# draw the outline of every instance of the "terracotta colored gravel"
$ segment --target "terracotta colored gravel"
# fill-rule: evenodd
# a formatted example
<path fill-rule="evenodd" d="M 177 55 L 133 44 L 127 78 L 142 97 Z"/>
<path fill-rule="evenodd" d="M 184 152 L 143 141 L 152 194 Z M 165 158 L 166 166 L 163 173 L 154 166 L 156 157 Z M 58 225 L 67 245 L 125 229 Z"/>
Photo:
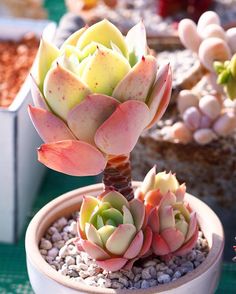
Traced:
<path fill-rule="evenodd" d="M 21 40 L 17 42 L 11 41 L 0 41 L 0 107 L 6 108 L 10 106 L 24 81 L 27 76 L 32 65 L 39 45 L 39 41 L 33 33 L 27 33 Z"/>

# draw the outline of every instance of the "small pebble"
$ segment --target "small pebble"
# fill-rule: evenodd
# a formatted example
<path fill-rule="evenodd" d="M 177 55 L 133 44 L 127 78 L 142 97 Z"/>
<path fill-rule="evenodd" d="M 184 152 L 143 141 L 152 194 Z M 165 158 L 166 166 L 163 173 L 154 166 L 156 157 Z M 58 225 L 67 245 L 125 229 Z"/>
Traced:
<path fill-rule="evenodd" d="M 56 248 L 54 247 L 49 250 L 48 251 L 48 256 L 53 257 L 51 258 L 55 258 L 58 254 L 59 250 Z"/>
<path fill-rule="evenodd" d="M 165 284 L 171 281 L 171 279 L 170 275 L 166 274 L 162 274 L 162 275 L 158 277 L 158 282 L 161 284 Z"/>
<path fill-rule="evenodd" d="M 48 250 L 52 248 L 52 244 L 49 240 L 43 239 L 42 239 L 40 243 L 40 249 L 43 249 Z"/>
<path fill-rule="evenodd" d="M 150 285 L 148 281 L 147 280 L 143 280 L 141 283 L 141 289 L 146 289 L 150 287 Z"/>

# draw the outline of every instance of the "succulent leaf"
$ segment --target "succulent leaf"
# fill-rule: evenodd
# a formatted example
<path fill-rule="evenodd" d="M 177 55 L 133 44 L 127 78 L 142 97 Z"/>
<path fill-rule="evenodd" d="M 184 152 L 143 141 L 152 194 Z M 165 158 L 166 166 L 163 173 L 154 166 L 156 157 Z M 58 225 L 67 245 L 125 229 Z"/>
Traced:
<path fill-rule="evenodd" d="M 44 84 L 44 92 L 45 98 L 52 110 L 59 116 L 66 121 L 69 110 L 70 110 L 82 101 L 87 95 L 91 93 L 88 87 L 75 75 L 58 64 L 57 66 L 49 70 L 46 76 Z"/>
<path fill-rule="evenodd" d="M 111 48 L 111 42 L 113 42 L 122 52 L 125 57 L 129 56 L 128 55 L 128 50 L 123 36 L 121 33 L 113 24 L 106 20 L 103 20 L 99 22 L 88 28 L 84 34 L 80 37 L 77 43 L 77 48 L 82 49 L 93 41 L 101 44 L 108 48 Z"/>
<path fill-rule="evenodd" d="M 113 233 L 116 229 L 116 227 L 110 225 L 106 225 L 102 227 L 97 231 L 101 239 L 103 244 L 104 244 L 105 247 L 106 245 L 106 243 L 109 238 Z"/>
<path fill-rule="evenodd" d="M 118 192 L 114 191 L 112 191 L 108 193 L 103 197 L 102 202 L 106 202 L 110 203 L 111 206 L 117 209 L 121 212 L 122 212 L 123 206 L 125 206 L 129 208 L 129 204 L 127 200 L 123 195 Z"/>
<path fill-rule="evenodd" d="M 87 239 L 91 242 L 101 247 L 103 247 L 103 243 L 99 233 L 96 229 L 92 224 L 86 223 L 85 226 L 85 231 Z"/>
<path fill-rule="evenodd" d="M 94 197 L 90 196 L 85 196 L 82 203 L 80 210 L 80 213 L 79 224 L 82 231 L 86 231 L 85 230 L 86 223 L 88 223 L 95 208 L 96 207 L 99 205 L 99 201 Z"/>
<path fill-rule="evenodd" d="M 85 67 L 81 78 L 84 83 L 87 84 L 91 91 L 96 93 L 100 93 L 108 95 L 111 95 L 116 86 L 125 76 L 130 70 L 130 66 L 127 60 L 122 56 L 116 52 L 109 49 L 103 48 L 98 47 L 98 48 Z"/>
<path fill-rule="evenodd" d="M 114 232 L 109 238 L 106 243 L 106 246 L 107 250 L 113 254 L 118 255 L 123 255 L 126 251 L 131 243 L 135 235 L 136 231 L 136 230 L 135 226 L 131 224 L 120 224 Z"/>
<path fill-rule="evenodd" d="M 46 40 L 42 38 L 40 44 L 34 67 L 33 68 L 33 75 L 41 92 L 43 92 L 44 79 L 51 66 L 51 65 L 55 59 L 59 56 L 60 52 L 58 48 L 57 48 Z"/>
<path fill-rule="evenodd" d="M 157 63 L 156 59 L 152 56 L 147 56 L 142 58 L 127 74 L 117 85 L 113 91 L 112 96 L 122 102 L 129 100 L 137 100 L 145 102 L 151 87 L 156 77 L 157 67 Z"/>

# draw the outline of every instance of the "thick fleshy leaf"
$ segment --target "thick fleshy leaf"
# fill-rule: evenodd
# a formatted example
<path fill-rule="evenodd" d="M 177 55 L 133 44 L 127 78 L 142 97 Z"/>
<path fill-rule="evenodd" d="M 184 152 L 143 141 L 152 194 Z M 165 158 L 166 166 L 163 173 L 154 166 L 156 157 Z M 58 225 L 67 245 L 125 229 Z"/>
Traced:
<path fill-rule="evenodd" d="M 149 120 L 149 109 L 143 102 L 131 100 L 123 103 L 119 105 L 112 115 L 100 126 L 95 135 L 95 142 L 98 147 L 105 153 L 114 155 L 127 154 L 131 152 L 135 145 L 140 135 L 147 124 Z"/>
<path fill-rule="evenodd" d="M 102 172 L 105 168 L 107 162 L 103 154 L 97 149 L 91 145 L 84 142 L 73 140 L 66 140 L 53 143 L 43 144 L 38 150 L 38 160 L 45 165 L 50 168 L 57 171 L 62 172 L 69 175 L 78 176 L 83 176 L 96 175 Z"/>
<path fill-rule="evenodd" d="M 148 223 L 154 234 L 155 233 L 159 233 L 160 226 L 158 210 L 158 207 L 154 207 L 150 213 L 149 216 Z"/>
<path fill-rule="evenodd" d="M 176 198 L 175 194 L 169 191 L 162 197 L 160 204 L 160 207 L 163 207 L 168 205 L 172 205 L 176 203 Z"/>
<path fill-rule="evenodd" d="M 141 250 L 139 256 L 141 257 L 147 254 L 150 249 L 152 241 L 153 234 L 149 226 L 145 226 L 147 227 L 144 230 L 144 242 Z"/>
<path fill-rule="evenodd" d="M 46 76 L 44 84 L 44 92 L 45 98 L 47 102 L 53 111 L 58 115 L 65 120 L 67 119 L 67 115 L 69 111 L 83 100 L 87 95 L 91 93 L 88 87 L 81 81 L 80 81 L 76 75 L 64 68 L 58 64 L 49 71 Z"/>
<path fill-rule="evenodd" d="M 140 22 L 130 29 L 127 34 L 126 38 L 126 42 L 128 46 L 129 55 L 129 59 L 131 66 L 132 66 L 138 62 L 142 57 L 142 56 L 146 56 L 147 52 L 147 47 L 146 32 L 145 27 L 142 21 L 140 21 Z"/>
<path fill-rule="evenodd" d="M 148 193 L 149 191 L 154 189 L 155 185 L 156 168 L 156 166 L 154 166 L 146 175 L 141 185 L 141 191 L 142 191 L 144 195 Z"/>
<path fill-rule="evenodd" d="M 81 55 L 82 59 L 83 59 L 91 55 L 93 55 L 98 48 L 99 47 L 100 49 L 104 49 L 105 48 L 106 50 L 106 47 L 96 42 L 92 42 L 90 43 L 86 46 L 85 46 L 81 52 Z"/>
<path fill-rule="evenodd" d="M 90 196 L 84 196 L 82 204 L 80 209 L 79 226 L 82 231 L 85 231 L 85 227 L 86 223 L 88 223 L 95 208 L 96 207 L 99 205 L 99 201 L 94 197 Z"/>
<path fill-rule="evenodd" d="M 170 206 L 165 206 L 160 209 L 159 210 L 159 215 L 160 227 L 160 231 L 162 231 L 168 228 L 174 228 L 175 226 L 175 220 L 173 210 L 174 209 Z"/>
<path fill-rule="evenodd" d="M 179 186 L 179 184 L 177 180 L 175 175 L 171 173 L 172 172 L 167 173 L 164 171 L 165 172 L 161 172 L 156 175 L 155 186 L 156 188 L 160 189 L 160 191 L 164 196 L 167 192 L 168 194 L 168 191 L 172 192 L 176 193 L 175 192 Z"/>
<path fill-rule="evenodd" d="M 116 191 L 112 191 L 108 193 L 102 198 L 103 203 L 104 202 L 106 202 L 110 203 L 111 206 L 117 209 L 121 212 L 122 212 L 123 206 L 125 206 L 129 208 L 129 204 L 126 198 L 120 193 Z"/>
<path fill-rule="evenodd" d="M 141 59 L 127 74 L 118 84 L 113 91 L 112 96 L 122 102 L 129 100 L 137 100 L 145 102 L 147 98 L 150 88 L 151 88 L 156 77 L 157 69 L 158 68 L 156 59 L 152 56 L 146 56 Z"/>
<path fill-rule="evenodd" d="M 110 257 L 107 252 L 97 245 L 87 240 L 85 240 L 81 239 L 81 244 L 85 252 L 87 252 L 90 257 L 96 260 L 102 260 L 110 258 Z"/>
<path fill-rule="evenodd" d="M 97 231 L 105 247 L 107 241 L 109 238 L 113 233 L 116 229 L 116 227 L 110 225 L 106 225 L 102 227 Z"/>
<path fill-rule="evenodd" d="M 193 235 L 196 230 L 197 226 L 197 217 L 195 212 L 192 212 L 190 215 L 189 225 L 188 228 L 188 232 L 186 236 L 185 241 L 186 242 L 191 238 L 192 238 Z"/>
<path fill-rule="evenodd" d="M 165 241 L 168 245 L 168 248 L 169 246 L 171 252 L 173 252 L 175 251 L 183 245 L 185 239 L 183 234 L 178 230 L 174 228 L 170 228 L 166 229 L 161 232 L 161 236 Z"/>
<path fill-rule="evenodd" d="M 123 224 L 134 224 L 134 222 L 133 217 L 129 209 L 125 206 L 123 206 Z"/>
<path fill-rule="evenodd" d="M 85 230 L 87 239 L 91 242 L 99 246 L 99 247 L 103 247 L 103 243 L 100 236 L 98 232 L 94 226 L 92 224 L 86 223 L 85 226 Z"/>
<path fill-rule="evenodd" d="M 128 55 L 128 49 L 123 36 L 119 30 L 110 22 L 107 20 L 103 20 L 88 28 L 86 32 L 81 36 L 77 43 L 77 48 L 78 46 L 81 50 L 82 49 L 93 41 L 101 44 L 108 48 L 112 48 L 111 46 L 111 42 L 115 44 L 122 52 L 125 57 L 129 56 Z"/>
<path fill-rule="evenodd" d="M 152 190 L 147 193 L 145 197 L 145 205 L 149 204 L 154 207 L 155 206 L 159 206 L 159 205 L 161 201 L 163 196 L 161 195 L 163 194 L 161 194 L 159 189 L 155 189 L 157 190 Z"/>
<path fill-rule="evenodd" d="M 76 45 L 78 41 L 82 35 L 87 29 L 87 26 L 84 27 L 78 30 L 68 37 L 62 45 L 61 50 L 62 50 L 68 45 L 72 46 L 76 46 Z"/>
<path fill-rule="evenodd" d="M 39 108 L 33 107 L 29 104 L 28 111 L 31 119 L 33 123 L 35 128 L 40 136 L 44 142 L 48 143 L 51 142 L 55 142 L 57 141 L 75 139 L 75 138 L 65 123 L 59 118 L 52 113 L 46 110 Z"/>
<path fill-rule="evenodd" d="M 113 254 L 118 255 L 123 255 L 126 251 L 131 243 L 136 233 L 136 229 L 134 225 L 130 224 L 120 224 L 114 232 L 109 238 L 106 243 L 106 246 L 107 250 Z"/>
<path fill-rule="evenodd" d="M 176 201 L 178 202 L 182 202 L 184 199 L 184 198 L 186 191 L 186 186 L 184 182 L 183 184 L 181 184 L 178 188 L 175 193 L 176 197 Z"/>
<path fill-rule="evenodd" d="M 99 223 L 103 222 L 103 221 L 100 215 L 103 211 L 110 208 L 111 206 L 108 202 L 102 203 L 100 202 L 99 204 L 93 212 L 89 220 L 89 223 L 92 223 L 96 228 L 97 226 L 98 220 L 99 222 Z M 97 219 L 98 217 L 99 215 L 99 220 Z M 103 224 L 102 225 L 103 227 Z"/>
<path fill-rule="evenodd" d="M 101 48 L 99 47 L 90 59 L 83 71 L 81 78 L 83 82 L 87 84 L 91 91 L 95 93 L 100 93 L 108 95 L 111 95 L 114 90 L 116 86 L 126 75 L 130 71 L 130 66 L 127 60 L 122 56 L 118 53 L 109 49 Z"/>
<path fill-rule="evenodd" d="M 114 112 L 116 108 L 119 104 L 119 102 L 111 97 L 105 95 L 99 94 L 93 94 L 87 96 L 81 103 L 73 108 L 68 114 L 67 121 L 70 128 L 78 139 L 89 143 L 94 145 L 94 137 L 97 130 L 100 125 Z"/>
<path fill-rule="evenodd" d="M 31 92 L 33 101 L 35 106 L 44 109 L 49 110 L 49 108 L 43 96 L 43 95 L 40 90 L 32 74 L 30 74 L 31 80 Z"/>
<path fill-rule="evenodd" d="M 148 104 L 151 113 L 150 118 L 150 122 L 147 128 L 150 128 L 156 121 L 160 119 L 165 112 L 170 100 L 172 88 L 172 73 L 169 68 L 169 65 L 167 65 L 164 67 L 158 72 L 156 81 L 154 86 L 153 87 L 151 95 L 149 99 Z"/>
<path fill-rule="evenodd" d="M 58 48 L 57 48 L 46 40 L 42 38 L 40 44 L 38 52 L 36 58 L 35 64 L 33 68 L 33 74 L 35 78 L 37 84 L 41 92 L 43 92 L 43 86 L 45 77 L 50 68 L 52 63 L 60 54 L 60 52 Z"/>
<path fill-rule="evenodd" d="M 102 260 L 96 260 L 97 265 L 102 268 L 108 271 L 114 272 L 120 270 L 122 268 L 123 268 L 127 261 L 127 259 L 123 258 L 110 258 L 112 259 Z"/>
<path fill-rule="evenodd" d="M 142 231 L 139 231 L 135 237 L 126 251 L 124 255 L 124 258 L 131 259 L 137 257 L 140 252 L 143 245 L 144 236 Z"/>
<path fill-rule="evenodd" d="M 145 207 L 142 201 L 134 198 L 134 199 L 129 202 L 130 207 L 130 211 L 132 215 L 134 222 L 134 224 L 138 232 L 141 228 L 142 228 L 144 220 L 145 214 Z"/>
<path fill-rule="evenodd" d="M 192 249 L 195 245 L 197 241 L 198 237 L 198 227 L 197 227 L 191 239 L 181 247 L 181 248 L 174 252 L 174 255 L 178 256 L 182 256 L 186 254 L 190 251 L 192 250 Z"/>
<path fill-rule="evenodd" d="M 122 213 L 118 210 L 112 207 L 113 208 L 110 208 L 106 210 L 104 210 L 101 214 L 102 218 L 105 219 L 111 219 L 116 223 L 117 227 L 118 225 L 123 223 L 123 217 Z"/>
<path fill-rule="evenodd" d="M 179 219 L 181 220 L 177 220 L 175 224 L 175 228 L 181 232 L 184 235 L 185 239 L 188 231 L 188 223 L 183 219 Z M 186 238 L 185 241 L 186 243 Z"/>
<path fill-rule="evenodd" d="M 152 249 L 155 254 L 161 256 L 166 255 L 170 253 L 170 249 L 168 245 L 164 239 L 159 234 L 155 233 L 153 235 L 152 245 Z"/>

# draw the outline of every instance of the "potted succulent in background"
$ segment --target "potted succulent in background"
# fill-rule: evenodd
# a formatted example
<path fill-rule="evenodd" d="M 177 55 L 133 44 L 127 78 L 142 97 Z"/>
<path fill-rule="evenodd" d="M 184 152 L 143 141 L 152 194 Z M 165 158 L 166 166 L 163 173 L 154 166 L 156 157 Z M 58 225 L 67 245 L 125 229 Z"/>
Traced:
<path fill-rule="evenodd" d="M 164 114 L 170 98 L 172 77 L 169 65 L 158 68 L 155 58 L 147 53 L 145 28 L 141 22 L 130 30 L 125 39 L 114 25 L 105 20 L 88 28 L 84 28 L 76 32 L 58 49 L 51 44 L 42 40 L 32 81 L 33 87 L 32 91 L 35 107 L 29 106 L 29 113 L 38 132 L 45 143 L 38 150 L 38 160 L 53 169 L 72 175 L 94 175 L 104 171 L 104 185 L 100 184 L 87 187 L 70 192 L 49 203 L 34 218 L 28 228 L 26 236 L 26 247 L 28 270 L 32 286 L 36 293 L 51 292 L 66 293 L 114 293 L 114 289 L 120 293 L 126 293 L 126 289 L 134 289 L 135 293 L 145 288 L 147 293 L 167 292 L 186 293 L 194 286 L 203 293 L 212 293 L 217 285 L 224 242 L 223 230 L 217 217 L 206 205 L 192 196 L 186 194 L 185 185 L 180 185 L 174 175 L 163 173 L 156 174 L 155 167 L 149 172 L 142 183 L 131 182 L 131 170 L 129 156 L 143 130 L 152 126 Z M 194 256 L 187 257 L 199 263 L 191 264 L 191 269 L 183 269 L 173 276 L 173 269 L 164 266 L 179 263 L 187 262 L 185 255 L 191 252 L 194 247 L 198 248 L 194 254 L 201 254 L 201 260 L 196 261 Z M 78 213 L 78 233 L 72 215 Z M 145 263 L 139 272 L 135 272 L 136 264 Z M 169 269 L 169 274 L 158 271 L 156 267 L 160 267 L 163 271 Z M 176 280 L 188 271 L 192 271 L 180 280 Z M 202 231 L 199 236 L 199 226 Z"/>

